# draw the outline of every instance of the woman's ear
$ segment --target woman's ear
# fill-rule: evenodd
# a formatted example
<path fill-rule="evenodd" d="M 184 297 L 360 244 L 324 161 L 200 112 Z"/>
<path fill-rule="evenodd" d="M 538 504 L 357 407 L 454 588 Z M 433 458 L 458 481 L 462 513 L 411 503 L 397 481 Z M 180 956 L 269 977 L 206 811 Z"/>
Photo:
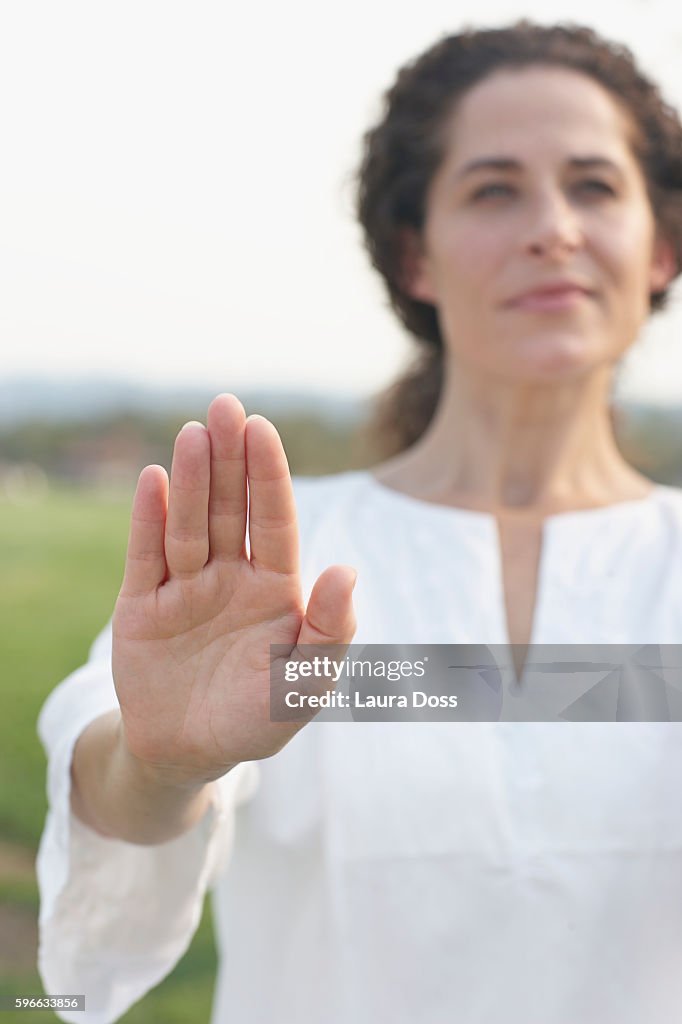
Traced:
<path fill-rule="evenodd" d="M 399 233 L 399 241 L 401 253 L 400 260 L 400 287 L 409 297 L 418 301 L 435 305 L 436 301 L 435 293 L 429 273 L 428 259 L 424 253 L 422 239 L 416 230 L 412 228 L 402 228 Z"/>
<path fill-rule="evenodd" d="M 650 271 L 650 291 L 654 293 L 663 291 L 677 274 L 678 269 L 674 246 L 665 238 L 659 235 L 655 240 Z"/>

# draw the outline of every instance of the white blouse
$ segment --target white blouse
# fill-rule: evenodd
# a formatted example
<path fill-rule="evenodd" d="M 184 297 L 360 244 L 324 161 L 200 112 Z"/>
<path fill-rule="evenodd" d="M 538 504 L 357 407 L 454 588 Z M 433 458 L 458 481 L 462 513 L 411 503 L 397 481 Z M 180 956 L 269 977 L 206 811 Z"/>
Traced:
<path fill-rule="evenodd" d="M 212 889 L 220 957 L 212 1024 L 376 1024 L 672 1024 L 682 1019 L 682 727 L 679 723 L 591 722 L 312 722 L 271 759 L 240 765 L 221 780 L 217 802 L 191 833 L 151 848 L 103 838 L 70 815 L 69 768 L 75 738 L 93 718 L 115 706 L 108 626 L 93 645 L 88 663 L 54 689 L 40 715 L 39 732 L 49 756 L 49 812 L 37 860 L 41 895 L 39 966 L 47 993 L 85 993 L 87 1011 L 61 1014 L 63 1021 L 104 1024 L 115 1020 L 169 972 L 190 943 L 207 889 Z M 508 643 L 496 520 L 487 514 L 430 504 L 390 491 L 364 471 L 296 481 L 305 598 L 324 567 L 343 562 L 357 567 L 355 643 Z M 658 486 L 648 497 L 604 508 L 557 514 L 545 520 L 532 643 L 682 643 L 682 491 Z"/>

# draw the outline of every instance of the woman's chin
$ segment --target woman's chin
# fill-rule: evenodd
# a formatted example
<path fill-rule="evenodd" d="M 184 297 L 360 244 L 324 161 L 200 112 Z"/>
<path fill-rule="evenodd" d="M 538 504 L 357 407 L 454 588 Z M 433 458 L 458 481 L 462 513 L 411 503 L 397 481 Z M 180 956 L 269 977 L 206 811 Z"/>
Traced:
<path fill-rule="evenodd" d="M 603 368 L 605 363 L 614 362 L 617 357 L 608 351 L 603 340 L 570 332 L 553 332 L 541 336 L 527 337 L 508 346 L 503 354 L 499 349 L 495 367 L 498 374 L 503 368 L 509 378 L 521 381 L 538 381 L 557 382 L 563 379 L 573 379 Z"/>

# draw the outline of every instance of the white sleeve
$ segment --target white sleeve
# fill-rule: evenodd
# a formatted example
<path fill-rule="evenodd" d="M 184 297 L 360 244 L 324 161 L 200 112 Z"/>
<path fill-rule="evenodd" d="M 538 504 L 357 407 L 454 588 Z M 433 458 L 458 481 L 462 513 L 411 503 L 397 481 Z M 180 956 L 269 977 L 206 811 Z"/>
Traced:
<path fill-rule="evenodd" d="M 76 1024 L 110 1024 L 167 975 L 187 949 L 200 919 L 205 893 L 225 868 L 232 842 L 236 806 L 250 797 L 257 786 L 258 770 L 255 762 L 240 764 L 220 780 L 213 803 L 204 818 L 187 833 L 163 844 L 143 846 L 101 836 L 74 816 L 70 809 L 71 759 L 76 738 L 93 719 L 118 706 L 111 670 L 111 624 L 95 639 L 87 663 L 64 680 L 49 696 L 39 715 L 38 731 L 48 757 L 48 813 L 36 862 L 41 901 L 38 967 L 47 994 L 85 994 L 85 1012 L 59 1010 L 58 1018 Z"/>

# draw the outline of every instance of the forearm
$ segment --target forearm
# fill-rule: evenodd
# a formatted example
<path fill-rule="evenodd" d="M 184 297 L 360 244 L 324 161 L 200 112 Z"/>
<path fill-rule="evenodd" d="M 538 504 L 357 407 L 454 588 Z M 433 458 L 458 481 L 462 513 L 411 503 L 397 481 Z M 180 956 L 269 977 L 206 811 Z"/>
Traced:
<path fill-rule="evenodd" d="M 211 801 L 212 789 L 217 783 L 180 784 L 163 779 L 155 772 L 145 767 L 127 751 L 120 728 L 120 712 L 114 711 L 98 717 L 85 729 L 75 744 L 71 768 L 72 785 L 71 808 L 79 819 L 102 835 L 144 845 L 163 843 L 180 835 L 192 828 L 205 815 Z"/>

